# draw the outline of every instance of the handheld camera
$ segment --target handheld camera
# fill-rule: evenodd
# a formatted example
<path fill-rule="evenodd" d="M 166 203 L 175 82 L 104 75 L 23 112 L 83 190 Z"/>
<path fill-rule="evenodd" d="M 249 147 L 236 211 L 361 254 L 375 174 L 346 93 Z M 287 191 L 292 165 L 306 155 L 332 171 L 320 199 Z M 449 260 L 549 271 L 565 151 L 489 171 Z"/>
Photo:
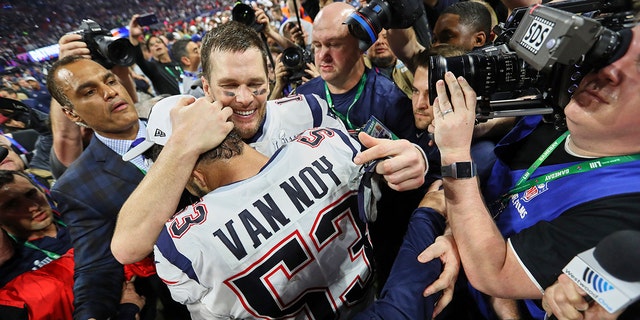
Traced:
<path fill-rule="evenodd" d="M 129 66 L 133 64 L 135 59 L 135 47 L 125 38 L 116 38 L 112 36 L 109 30 L 105 29 L 93 20 L 88 19 L 84 19 L 78 29 L 69 33 L 75 34 L 79 34 L 83 36 L 83 40 L 87 45 L 90 51 L 92 59 L 108 69 L 116 65 L 125 66 Z"/>

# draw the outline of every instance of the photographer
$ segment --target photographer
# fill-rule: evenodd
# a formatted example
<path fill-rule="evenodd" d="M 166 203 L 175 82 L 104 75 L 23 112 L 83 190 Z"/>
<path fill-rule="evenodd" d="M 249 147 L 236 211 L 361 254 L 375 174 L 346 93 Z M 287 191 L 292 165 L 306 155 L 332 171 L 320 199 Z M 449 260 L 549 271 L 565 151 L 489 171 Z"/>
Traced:
<path fill-rule="evenodd" d="M 316 68 L 312 63 L 312 58 L 310 53 L 305 49 L 304 40 L 304 33 L 298 27 L 288 28 L 290 37 L 283 36 L 270 24 L 268 15 L 261 9 L 254 7 L 255 13 L 255 21 L 261 27 L 251 26 L 263 34 L 266 38 L 270 39 L 285 50 L 274 62 L 276 78 L 275 87 L 268 99 L 275 99 L 283 97 L 294 91 L 297 86 L 319 75 Z M 294 25 L 290 23 L 287 25 Z"/>
<path fill-rule="evenodd" d="M 440 149 L 443 169 L 467 168 L 464 174 L 456 175 L 447 170 L 443 170 L 445 196 L 448 218 L 465 273 L 473 287 L 490 296 L 515 299 L 541 299 L 543 290 L 554 283 L 562 269 L 576 254 L 594 246 L 605 236 L 622 229 L 640 229 L 640 216 L 637 212 L 640 195 L 640 183 L 636 177 L 640 172 L 640 147 L 637 142 L 640 137 L 640 117 L 635 116 L 640 100 L 637 89 L 640 85 L 640 70 L 637 65 L 637 58 L 640 54 L 640 25 L 630 30 L 630 46 L 619 51 L 624 54 L 609 64 L 586 75 L 564 109 L 568 131 L 560 132 L 540 116 L 526 116 L 504 137 L 495 150 L 498 159 L 486 188 L 481 193 L 470 154 L 470 146 L 476 115 L 476 94 L 467 81 L 448 72 L 436 85 L 438 97 L 434 105 L 434 119 L 431 130 Z M 541 319 L 545 316 L 538 302 L 527 300 L 526 305 L 534 318 Z M 422 260 L 444 253 L 430 247 Z M 451 92 L 451 98 L 447 96 L 446 88 Z"/>

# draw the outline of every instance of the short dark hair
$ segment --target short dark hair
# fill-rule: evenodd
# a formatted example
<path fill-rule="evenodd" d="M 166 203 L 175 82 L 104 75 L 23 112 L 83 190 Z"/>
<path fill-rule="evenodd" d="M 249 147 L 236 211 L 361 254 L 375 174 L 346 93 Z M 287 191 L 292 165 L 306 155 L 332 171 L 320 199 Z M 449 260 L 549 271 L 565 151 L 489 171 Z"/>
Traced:
<path fill-rule="evenodd" d="M 79 55 L 74 55 L 70 56 L 67 56 L 61 59 L 54 63 L 48 73 L 47 78 L 46 85 L 48 90 L 51 95 L 61 106 L 65 106 L 73 109 L 74 107 L 69 98 L 64 94 L 63 90 L 59 85 L 56 80 L 56 75 L 59 69 L 75 62 L 82 60 L 86 60 L 91 61 L 91 60 Z"/>
<path fill-rule="evenodd" d="M 188 55 L 187 46 L 191 41 L 192 40 L 185 39 L 181 39 L 174 42 L 171 48 L 171 56 L 174 61 L 178 61 L 181 65 L 183 64 L 181 60 L 181 58 Z"/>
<path fill-rule="evenodd" d="M 0 91 L 5 91 L 10 94 L 16 94 L 17 92 L 13 88 L 2 86 L 4 87 L 0 87 Z"/>
<path fill-rule="evenodd" d="M 200 155 L 196 164 L 212 161 L 225 159 L 229 159 L 242 153 L 244 143 L 234 128 L 218 146 Z M 143 155 L 147 158 L 156 161 L 164 146 L 155 143 L 151 148 L 147 150 Z"/>
<path fill-rule="evenodd" d="M 36 184 L 33 181 L 27 174 L 21 171 L 9 170 L 0 170 L 0 187 L 2 187 L 8 184 L 16 182 L 15 181 L 15 176 L 20 176 L 26 179 L 33 185 L 42 191 L 42 189 Z"/>
<path fill-rule="evenodd" d="M 488 36 L 490 35 L 492 26 L 490 11 L 481 3 L 473 1 L 467 1 L 463 2 L 458 2 L 446 8 L 441 14 L 451 14 L 458 15 L 460 24 L 470 27 L 475 32 L 483 31 Z"/>
<path fill-rule="evenodd" d="M 201 55 L 202 72 L 205 78 L 209 79 L 212 72 L 210 58 L 212 51 L 225 52 L 244 52 L 252 48 L 259 50 L 262 54 L 264 68 L 265 74 L 268 74 L 266 52 L 263 44 L 257 32 L 251 28 L 237 21 L 230 21 L 207 32 L 202 42 Z"/>
<path fill-rule="evenodd" d="M 161 37 L 154 35 L 149 36 L 146 40 L 145 43 L 145 44 L 147 48 L 150 48 L 149 44 L 151 40 L 151 39 L 156 38 L 160 40 L 163 44 L 167 45 Z"/>

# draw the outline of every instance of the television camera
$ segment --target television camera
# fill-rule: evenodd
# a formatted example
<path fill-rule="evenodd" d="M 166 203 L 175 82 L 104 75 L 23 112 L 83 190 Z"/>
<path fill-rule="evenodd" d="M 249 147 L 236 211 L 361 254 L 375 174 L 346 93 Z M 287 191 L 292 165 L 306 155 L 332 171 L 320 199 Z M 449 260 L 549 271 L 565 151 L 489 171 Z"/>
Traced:
<path fill-rule="evenodd" d="M 430 99 L 432 104 L 437 94 L 435 88 L 436 81 L 444 78 L 444 73 L 448 71 L 465 78 L 478 95 L 477 121 L 485 121 L 492 118 L 541 114 L 549 115 L 559 128 L 564 126 L 563 110 L 584 75 L 593 70 L 604 67 L 621 57 L 627 50 L 631 37 L 630 27 L 634 22 L 630 1 L 588 1 L 568 1 L 515 9 L 506 21 L 493 29 L 497 36 L 493 45 L 478 49 L 462 56 L 445 58 L 438 56 L 430 57 L 429 77 Z"/>
<path fill-rule="evenodd" d="M 431 57 L 429 75 L 430 99 L 432 103 L 436 95 L 435 82 L 443 78 L 445 72 L 451 71 L 458 76 L 464 76 L 479 96 L 477 119 L 483 121 L 493 118 L 537 114 L 551 114 L 558 123 L 564 122 L 563 108 L 568 102 L 582 77 L 590 71 L 612 63 L 625 53 L 631 38 L 630 28 L 634 21 L 631 0 L 570 0 L 514 9 L 508 19 L 494 28 L 497 37 L 494 44 L 461 56 L 445 58 L 438 56 Z M 360 48 L 364 51 L 375 42 L 381 29 L 414 27 L 419 39 L 431 38 L 425 34 L 424 10 L 419 1 L 403 0 L 372 0 L 368 6 L 353 13 L 345 21 L 351 34 L 358 39 Z M 429 47 L 431 41 L 420 41 L 425 47 Z"/>

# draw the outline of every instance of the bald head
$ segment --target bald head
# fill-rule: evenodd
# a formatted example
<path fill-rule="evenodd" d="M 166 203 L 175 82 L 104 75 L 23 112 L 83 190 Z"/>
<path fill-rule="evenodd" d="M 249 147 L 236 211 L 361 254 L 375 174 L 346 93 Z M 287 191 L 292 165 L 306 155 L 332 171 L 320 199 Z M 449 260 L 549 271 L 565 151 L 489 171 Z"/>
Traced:
<path fill-rule="evenodd" d="M 350 36 L 348 32 L 348 27 L 345 25 L 343 23 L 351 13 L 355 11 L 355 8 L 349 4 L 344 2 L 334 2 L 327 5 L 319 12 L 314 21 L 313 25 L 314 31 L 320 29 L 328 29 L 326 28 L 334 29 L 339 28 L 341 33 L 343 32 Z"/>

